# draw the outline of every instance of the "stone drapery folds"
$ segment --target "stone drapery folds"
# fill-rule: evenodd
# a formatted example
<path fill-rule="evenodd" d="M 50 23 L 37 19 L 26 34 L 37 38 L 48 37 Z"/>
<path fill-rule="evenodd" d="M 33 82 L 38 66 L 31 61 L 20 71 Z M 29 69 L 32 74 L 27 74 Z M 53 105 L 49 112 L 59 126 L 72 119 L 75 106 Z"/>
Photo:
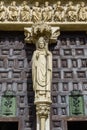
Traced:
<path fill-rule="evenodd" d="M 34 43 L 36 45 L 36 49 L 33 54 L 32 61 L 32 73 L 33 89 L 35 93 L 35 97 L 34 102 L 36 106 L 37 120 L 37 130 L 50 130 L 50 124 L 46 129 L 46 123 L 49 123 L 50 121 L 50 106 L 52 102 L 51 99 L 51 91 L 52 73 L 52 55 L 48 48 L 48 44 L 56 41 L 58 36 L 59 36 L 60 32 L 59 27 L 52 27 L 48 25 L 44 22 L 39 22 L 41 23 L 37 23 L 33 24 L 32 28 L 24 28 L 25 32 L 25 42 L 28 43 Z"/>

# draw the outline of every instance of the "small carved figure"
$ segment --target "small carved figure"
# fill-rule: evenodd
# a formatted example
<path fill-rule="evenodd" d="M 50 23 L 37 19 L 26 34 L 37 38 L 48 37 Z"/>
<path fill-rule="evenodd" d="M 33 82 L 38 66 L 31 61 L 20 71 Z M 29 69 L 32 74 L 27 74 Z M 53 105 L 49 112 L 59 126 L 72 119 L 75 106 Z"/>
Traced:
<path fill-rule="evenodd" d="M 27 1 L 23 1 L 20 11 L 20 20 L 24 22 L 29 21 L 30 21 L 30 15 L 31 11 L 30 13 L 30 7 L 28 5 Z"/>
<path fill-rule="evenodd" d="M 81 1 L 80 6 L 78 13 L 78 20 L 81 21 L 86 21 L 87 17 L 87 7 L 86 7 L 84 2 L 82 2 Z"/>
<path fill-rule="evenodd" d="M 42 16 L 44 21 L 46 21 L 50 22 L 52 19 L 52 10 L 53 10 L 51 6 L 49 6 L 49 2 L 47 1 L 46 0 L 45 5 L 42 11 Z"/>
<path fill-rule="evenodd" d="M 18 19 L 18 8 L 16 4 L 16 1 L 12 1 L 11 5 L 8 7 L 8 20 L 13 21 L 17 21 Z"/>
<path fill-rule="evenodd" d="M 6 18 L 6 7 L 4 5 L 4 1 L 1 1 L 0 4 L 0 21 L 4 21 Z"/>
<path fill-rule="evenodd" d="M 42 14 L 41 16 L 42 12 L 40 5 L 39 7 L 39 2 L 35 2 L 35 5 L 32 9 L 32 18 L 33 22 L 37 22 L 42 20 Z"/>
<path fill-rule="evenodd" d="M 58 1 L 56 6 L 54 10 L 54 15 L 55 13 L 54 17 L 54 21 L 63 21 L 64 17 L 64 9 L 61 5 L 61 1 Z"/>
<path fill-rule="evenodd" d="M 71 1 L 70 0 L 67 6 L 66 12 L 66 16 L 69 22 L 70 21 L 76 21 L 77 15 L 77 11 L 75 7 L 73 6 L 73 2 Z"/>
<path fill-rule="evenodd" d="M 40 37 L 37 42 L 37 50 L 34 52 L 32 60 L 32 72 L 33 84 L 33 88 L 35 92 L 35 98 L 36 100 L 41 99 L 39 100 L 43 99 L 42 100 L 44 99 L 49 100 L 51 99 L 50 95 L 51 87 L 52 71 L 52 56 L 51 52 L 47 49 L 47 44 L 44 38 L 42 37 Z"/>

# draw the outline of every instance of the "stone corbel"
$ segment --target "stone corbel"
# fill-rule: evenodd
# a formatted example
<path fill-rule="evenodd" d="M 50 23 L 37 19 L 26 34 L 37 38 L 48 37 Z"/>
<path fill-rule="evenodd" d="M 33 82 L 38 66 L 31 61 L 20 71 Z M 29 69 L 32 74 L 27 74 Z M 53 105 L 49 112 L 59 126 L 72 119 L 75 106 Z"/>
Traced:
<path fill-rule="evenodd" d="M 32 43 L 32 33 L 31 29 L 33 29 L 31 27 L 27 27 L 27 29 L 25 26 L 24 31 L 25 39 L 25 43 Z"/>
<path fill-rule="evenodd" d="M 60 34 L 60 27 L 51 27 L 52 31 L 52 34 L 50 39 L 50 43 L 55 43 L 57 39 L 57 38 Z"/>
<path fill-rule="evenodd" d="M 42 30 L 39 30 L 39 31 L 35 30 L 33 31 L 33 28 L 32 27 L 26 27 L 24 28 L 24 34 L 25 34 L 25 43 L 30 43 L 31 44 L 31 43 L 35 43 L 35 41 L 36 39 L 35 39 L 34 35 L 35 35 L 34 33 L 34 31 L 36 31 L 35 33 L 38 33 L 39 37 L 40 37 L 40 35 L 44 35 L 44 36 L 46 35 L 47 36 L 49 37 L 49 43 L 53 44 L 52 43 L 56 43 L 57 40 L 57 37 L 60 35 L 60 27 L 51 27 L 51 26 L 49 26 L 50 27 L 50 34 L 49 34 L 49 32 L 46 33 L 46 34 L 41 34 L 41 31 L 43 31 L 44 28 L 44 26 L 43 26 L 44 24 L 43 23 L 38 24 L 38 27 L 36 28 L 37 29 L 39 28 L 39 26 L 42 26 L 42 28 L 41 28 Z M 35 25 L 33 26 L 34 27 Z M 42 25 L 41 24 L 42 24 Z M 37 35 L 37 34 L 36 35 Z M 50 35 L 50 36 L 49 36 Z"/>

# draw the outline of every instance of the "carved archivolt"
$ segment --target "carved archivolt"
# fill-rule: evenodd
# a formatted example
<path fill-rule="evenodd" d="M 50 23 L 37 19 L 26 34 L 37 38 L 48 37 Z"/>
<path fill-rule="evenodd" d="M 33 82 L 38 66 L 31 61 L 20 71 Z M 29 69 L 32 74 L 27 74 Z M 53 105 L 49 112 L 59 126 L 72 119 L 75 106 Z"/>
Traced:
<path fill-rule="evenodd" d="M 71 1 L 69 1 L 69 2 L 65 4 L 61 3 L 61 1 L 58 1 L 54 4 L 52 5 L 51 6 L 47 0 L 44 4 L 45 5 L 39 5 L 39 2 L 35 2 L 35 4 L 31 6 L 27 1 L 23 1 L 20 6 L 15 2 L 17 1 L 12 1 L 10 5 L 5 5 L 4 1 L 0 1 L 0 21 L 15 21 L 20 22 L 18 21 L 23 22 L 36 22 L 40 21 L 49 22 L 71 22 L 75 21 L 73 22 L 80 21 L 87 21 L 87 6 L 85 2 L 80 2 L 76 4 L 75 4 Z"/>

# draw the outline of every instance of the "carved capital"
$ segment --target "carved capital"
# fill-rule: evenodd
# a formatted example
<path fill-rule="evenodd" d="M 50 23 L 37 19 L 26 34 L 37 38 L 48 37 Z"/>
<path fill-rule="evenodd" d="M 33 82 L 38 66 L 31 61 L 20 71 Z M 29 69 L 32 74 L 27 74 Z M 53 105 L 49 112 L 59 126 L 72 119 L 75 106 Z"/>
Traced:
<path fill-rule="evenodd" d="M 39 23 L 32 24 L 34 25 L 30 28 L 24 28 L 25 34 L 25 42 L 28 43 L 36 43 L 36 42 L 39 38 L 40 37 L 44 37 L 45 39 L 45 41 L 46 39 L 48 43 L 55 43 L 57 39 L 57 38 L 60 34 L 60 28 L 58 27 L 52 27 L 49 25 L 43 22 Z"/>
<path fill-rule="evenodd" d="M 32 27 L 32 35 L 33 41 L 37 42 L 35 41 L 37 41 L 39 37 L 44 37 L 46 39 L 50 39 L 50 38 L 52 34 L 51 26 L 50 26 L 43 22 L 39 23 L 35 23 Z"/>
<path fill-rule="evenodd" d="M 48 102 L 47 103 L 45 102 L 41 102 L 43 103 L 37 102 L 36 105 L 36 112 L 37 114 L 40 118 L 44 117 L 46 119 L 47 118 L 49 113 L 50 113 L 50 104 L 52 103 Z"/>
<path fill-rule="evenodd" d="M 60 34 L 60 27 L 51 27 L 52 33 L 50 40 L 50 43 L 55 43 L 57 39 L 57 38 Z"/>
<path fill-rule="evenodd" d="M 33 41 L 32 37 L 32 33 L 31 29 L 33 28 L 30 27 L 26 28 L 25 26 L 24 30 L 25 40 L 26 43 L 32 43 L 33 42 L 32 39 Z"/>
<path fill-rule="evenodd" d="M 49 118 L 50 112 L 50 108 L 51 102 L 45 101 L 43 102 L 38 102 L 34 103 L 36 104 L 36 113 L 38 118 L 36 119 L 40 119 L 37 121 L 40 123 L 38 129 L 36 130 L 46 130 L 46 123 Z M 49 126 L 48 127 L 50 130 Z"/>

